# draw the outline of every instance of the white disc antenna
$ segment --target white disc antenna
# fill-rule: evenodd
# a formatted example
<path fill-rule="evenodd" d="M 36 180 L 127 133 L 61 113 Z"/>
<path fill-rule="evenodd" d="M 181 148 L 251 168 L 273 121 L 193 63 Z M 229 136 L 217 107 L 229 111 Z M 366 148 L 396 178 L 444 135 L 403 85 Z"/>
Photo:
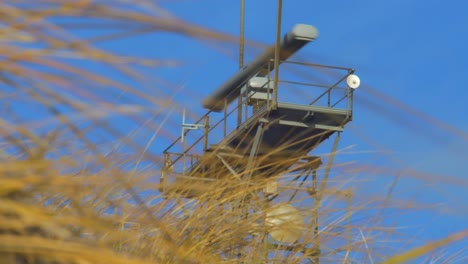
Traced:
<path fill-rule="evenodd" d="M 348 76 L 346 80 L 347 84 L 350 88 L 355 89 L 359 87 L 360 85 L 360 78 L 356 75 L 352 74 Z"/>
<path fill-rule="evenodd" d="M 265 222 L 268 229 L 267 229 L 272 238 L 277 241 L 283 243 L 292 243 L 300 239 L 304 232 L 304 219 L 300 214 L 297 208 L 289 204 L 280 204 L 275 206 L 268 210 L 266 214 L 266 218 Z"/>

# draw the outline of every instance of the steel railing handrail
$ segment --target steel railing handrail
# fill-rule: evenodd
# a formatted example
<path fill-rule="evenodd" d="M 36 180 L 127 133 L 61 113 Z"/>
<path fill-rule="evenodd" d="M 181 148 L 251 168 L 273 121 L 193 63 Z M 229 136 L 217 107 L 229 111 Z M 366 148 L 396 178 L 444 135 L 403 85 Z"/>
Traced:
<path fill-rule="evenodd" d="M 208 131 L 208 133 L 214 130 L 220 124 L 225 120 L 236 110 L 240 107 L 242 107 L 243 103 L 248 101 L 247 100 L 251 98 L 249 97 L 247 98 L 239 105 L 234 108 L 229 112 L 222 118 L 212 126 L 211 125 Z M 173 161 L 171 161 L 172 165 L 178 161 L 192 149 L 197 144 L 206 136 L 204 135 L 200 137 L 185 150 Z M 177 143 L 181 138 L 182 137 L 177 138 L 168 148 L 167 147 L 164 153 L 168 153 L 167 149 L 169 149 Z M 214 112 L 210 109 L 207 114 L 206 114 L 201 118 L 200 118 L 198 122 L 199 122 L 205 118 L 209 113 Z M 189 131 L 185 132 L 188 133 Z M 184 136 L 186 135 L 185 133 Z"/>
<path fill-rule="evenodd" d="M 330 91 L 336 87 L 348 77 L 353 72 L 350 72 L 348 73 L 337 81 L 335 84 L 330 87 L 318 97 L 310 103 L 308 104 L 311 105 L 315 103 L 319 100 L 325 95 L 330 93 Z M 330 106 L 330 102 L 328 102 L 328 106 Z M 348 89 L 350 89 L 349 87 Z"/>
<path fill-rule="evenodd" d="M 347 74 L 341 78 L 335 83 L 331 86 L 317 84 L 313 84 L 301 82 L 297 82 L 284 80 L 278 80 L 278 82 L 285 83 L 289 83 L 295 85 L 301 85 L 306 86 L 324 88 L 328 89 L 312 101 L 309 105 L 313 105 L 315 103 L 327 94 L 330 94 L 331 90 L 336 89 L 334 88 L 349 90 L 350 88 L 346 88 L 338 87 L 338 85 L 346 79 L 349 75 L 354 73 L 354 69 L 350 68 L 310 63 L 287 61 L 283 61 L 283 63 L 301 65 L 305 66 L 314 67 L 328 68 L 340 70 L 346 70 Z M 162 153 L 171 153 L 179 156 L 175 160 L 171 162 L 173 164 L 179 160 L 197 145 L 206 135 L 200 137 L 186 149 L 181 153 L 177 154 L 169 151 L 174 145 L 182 139 L 182 134 L 168 146 Z M 239 108 L 243 108 L 244 103 L 246 103 L 256 92 L 254 91 L 253 95 L 248 95 L 248 89 L 246 92 L 246 98 L 239 104 L 228 112 L 225 112 L 225 115 L 212 126 L 208 129 L 207 133 L 211 132 L 230 117 L 234 111 L 238 110 Z M 335 106 L 346 98 L 352 96 L 352 91 L 347 93 L 331 106 L 330 105 L 330 97 L 328 100 L 328 107 L 335 107 Z M 198 124 L 214 111 L 209 110 L 193 124 Z M 186 130 L 183 135 L 184 137 L 192 130 Z"/>
<path fill-rule="evenodd" d="M 326 68 L 340 70 L 345 70 L 349 72 L 353 72 L 356 70 L 352 68 L 351 68 L 335 66 L 321 64 L 311 63 L 302 62 L 294 61 L 283 61 L 283 64 L 291 64 L 307 66 L 311 67 L 322 68 Z"/>

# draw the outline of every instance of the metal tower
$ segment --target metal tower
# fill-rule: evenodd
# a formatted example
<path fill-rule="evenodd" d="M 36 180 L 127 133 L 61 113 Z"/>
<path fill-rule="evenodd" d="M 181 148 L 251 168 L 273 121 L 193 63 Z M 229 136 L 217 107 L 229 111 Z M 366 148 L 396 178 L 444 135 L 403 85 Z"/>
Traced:
<path fill-rule="evenodd" d="M 305 193 L 311 197 L 315 214 L 312 227 L 315 244 L 308 249 L 304 246 L 276 244 L 276 247 L 285 250 L 307 252 L 312 262 L 318 263 L 319 245 L 318 209 L 323 195 L 331 195 L 324 190 L 341 133 L 347 123 L 353 119 L 353 92 L 359 85 L 359 80 L 351 68 L 330 66 L 287 60 L 305 45 L 317 38 L 319 32 L 310 25 L 298 24 L 284 36 L 279 44 L 279 56 L 275 64 L 275 45 L 269 47 L 265 52 L 241 69 L 203 101 L 203 106 L 209 110 L 206 114 L 193 123 L 187 124 L 184 115 L 182 127 L 182 135 L 164 151 L 165 163 L 161 178 L 161 192 L 189 199 L 202 199 L 206 195 L 220 189 L 218 182 L 230 182 L 237 186 L 241 183 L 253 189 L 252 195 L 260 195 L 271 204 L 284 190 L 294 190 L 292 200 L 298 191 Z M 309 76 L 315 76 L 323 82 L 312 82 L 306 78 L 289 79 L 271 77 L 274 66 L 281 67 L 282 76 L 287 76 L 288 66 Z M 310 154 L 317 146 L 335 134 L 333 147 L 327 163 L 323 165 L 321 158 Z M 293 242 L 297 235 L 278 232 L 269 232 L 278 242 Z M 282 220 L 274 212 L 269 214 L 271 222 Z M 342 191 L 333 193 L 350 199 L 350 192 Z M 291 97 L 297 90 L 306 91 L 298 98 Z M 323 71 L 333 72 L 333 78 L 323 76 Z M 321 167 L 323 174 L 320 181 L 317 173 Z M 290 183 L 284 180 L 284 175 L 294 175 L 287 178 Z"/>

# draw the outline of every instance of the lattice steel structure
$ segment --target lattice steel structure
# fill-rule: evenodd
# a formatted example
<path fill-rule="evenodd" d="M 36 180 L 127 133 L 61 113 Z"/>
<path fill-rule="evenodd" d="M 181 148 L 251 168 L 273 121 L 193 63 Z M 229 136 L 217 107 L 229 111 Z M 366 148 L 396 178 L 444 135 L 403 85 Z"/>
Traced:
<path fill-rule="evenodd" d="M 198 199 L 221 188 L 216 182 L 232 182 L 236 187 L 240 182 L 254 189 L 253 194 L 261 196 L 268 203 L 274 203 L 286 189 L 294 191 L 287 200 L 291 202 L 299 192 L 307 194 L 314 203 L 312 210 L 315 214 L 310 218 L 313 241 L 312 245 L 275 243 L 272 247 L 277 249 L 298 251 L 308 255 L 313 263 L 318 263 L 319 245 L 318 209 L 323 195 L 338 195 L 349 200 L 351 196 L 350 191 L 325 191 L 325 187 L 338 143 L 340 134 L 353 116 L 353 96 L 355 85 L 351 85 L 346 81 L 355 80 L 354 69 L 286 60 L 302 47 L 316 38 L 318 33 L 314 27 L 306 25 L 297 25 L 282 39 L 279 61 L 275 64 L 281 67 L 281 77 L 302 72 L 304 76 L 293 79 L 285 78 L 276 79 L 271 76 L 275 65 L 274 46 L 270 47 L 262 54 L 234 75 L 203 101 L 203 106 L 210 110 L 193 124 L 186 124 L 184 119 L 181 136 L 164 151 L 165 164 L 161 178 L 161 193 L 175 195 L 185 199 Z M 318 146 L 335 134 L 336 136 L 327 164 L 323 165 L 321 158 L 309 154 Z M 320 182 L 316 171 L 323 169 L 323 175 Z M 314 78 L 323 82 L 312 82 L 310 76 Z M 302 91 L 303 95 L 295 97 L 297 91 Z M 224 186 L 224 190 L 230 190 Z"/>

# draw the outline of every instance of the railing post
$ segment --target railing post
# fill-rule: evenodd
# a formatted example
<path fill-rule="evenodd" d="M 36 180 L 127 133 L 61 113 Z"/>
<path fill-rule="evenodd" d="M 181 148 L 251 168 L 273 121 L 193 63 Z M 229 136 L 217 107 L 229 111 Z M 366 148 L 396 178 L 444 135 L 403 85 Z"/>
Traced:
<path fill-rule="evenodd" d="M 268 73 L 269 71 L 267 82 L 267 109 L 270 109 L 271 105 L 271 101 L 273 98 L 270 98 L 270 91 L 271 77 L 271 73 L 270 68 L 271 60 L 268 64 Z M 274 95 L 272 96 L 274 97 Z M 274 87 L 273 88 L 274 90 Z"/>
<path fill-rule="evenodd" d="M 278 88 L 279 75 L 280 53 L 281 31 L 282 9 L 282 0 L 278 0 L 277 16 L 276 33 L 275 49 L 274 60 L 274 90 L 273 101 L 271 106 L 273 110 L 277 110 Z"/>
<path fill-rule="evenodd" d="M 249 84 L 245 85 L 245 109 L 244 116 L 245 114 L 244 121 L 246 121 L 248 120 L 248 108 L 250 97 L 249 85 L 247 85 Z"/>
<path fill-rule="evenodd" d="M 183 154 L 182 159 L 183 163 L 182 170 L 182 175 L 185 176 L 186 162 L 186 140 L 184 140 L 183 143 L 183 151 L 182 156 Z"/>
<path fill-rule="evenodd" d="M 227 108 L 228 104 L 227 103 L 227 99 L 225 99 L 224 102 L 224 137 L 226 137 L 227 131 Z"/>
<path fill-rule="evenodd" d="M 205 118 L 204 136 L 204 151 L 206 151 L 208 147 L 208 141 L 209 125 L 209 116 L 208 114 Z"/>

